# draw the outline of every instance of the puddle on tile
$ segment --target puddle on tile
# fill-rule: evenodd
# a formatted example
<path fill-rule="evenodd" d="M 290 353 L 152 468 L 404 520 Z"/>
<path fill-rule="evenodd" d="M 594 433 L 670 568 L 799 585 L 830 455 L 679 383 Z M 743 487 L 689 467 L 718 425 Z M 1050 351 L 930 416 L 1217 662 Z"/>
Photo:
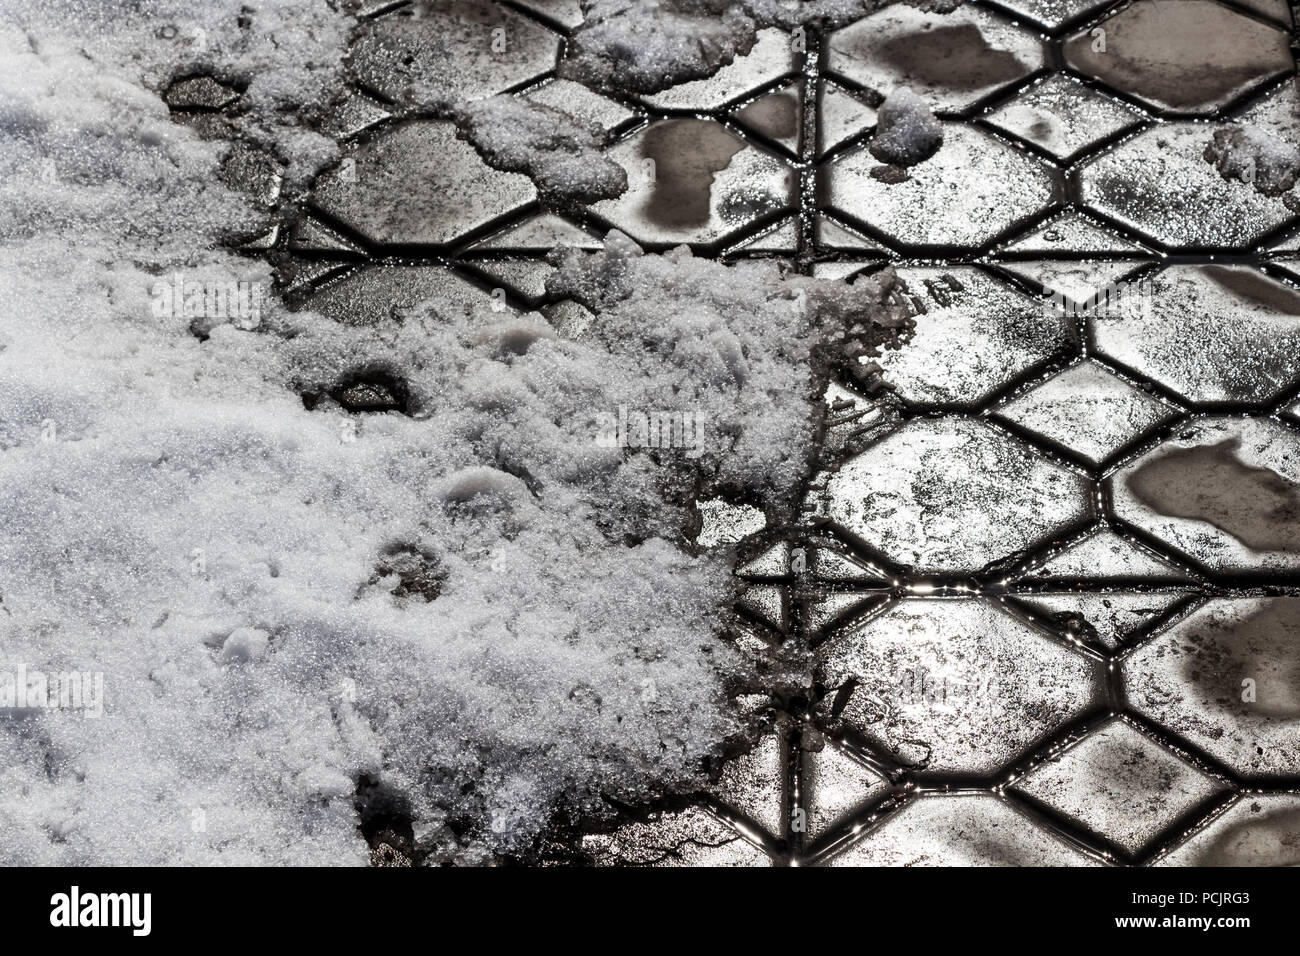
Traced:
<path fill-rule="evenodd" d="M 726 169 L 734 156 L 744 148 L 744 144 L 720 125 L 692 120 L 672 120 L 652 126 L 647 130 L 641 144 L 641 156 L 654 162 L 657 179 L 656 186 L 645 207 L 645 213 L 651 222 L 666 229 L 694 228 L 707 225 L 710 217 L 712 195 L 716 174 Z"/>

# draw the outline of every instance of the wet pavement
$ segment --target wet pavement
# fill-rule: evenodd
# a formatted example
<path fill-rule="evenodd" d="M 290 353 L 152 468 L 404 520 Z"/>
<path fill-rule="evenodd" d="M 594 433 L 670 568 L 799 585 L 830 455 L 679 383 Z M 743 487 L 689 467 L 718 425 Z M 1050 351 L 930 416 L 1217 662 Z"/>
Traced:
<path fill-rule="evenodd" d="M 644 97 L 602 97 L 552 74 L 567 31 L 581 20 L 574 0 L 512 3 L 377 4 L 352 53 L 353 91 L 331 122 L 348 155 L 321 177 L 301 218 L 273 240 L 286 290 L 343 322 L 373 323 L 430 294 L 476 299 L 499 287 L 512 307 L 542 303 L 548 252 L 561 243 L 592 247 L 612 227 L 657 251 L 683 242 L 712 257 L 779 256 L 810 275 L 849 276 L 895 264 L 913 300 L 918 328 L 910 345 L 879 360 L 890 388 L 874 397 L 833 385 L 822 466 L 785 541 L 746 556 L 735 640 L 762 653 L 806 652 L 812 661 L 810 686 L 763 706 L 771 729 L 754 751 L 725 767 L 713 792 L 580 842 L 588 863 L 655 865 L 1300 864 L 1300 291 L 1300 230 L 1294 205 L 1222 176 L 1203 156 L 1213 120 L 1244 118 L 1300 142 L 1291 5 L 1267 0 L 989 0 L 944 17 L 899 5 L 795 47 L 779 31 L 765 31 L 752 52 L 713 77 Z M 628 192 L 588 207 L 547 208 L 526 176 L 489 169 L 446 122 L 411 116 L 451 97 L 476 100 L 505 90 L 578 112 L 604 130 L 606 154 L 628 171 Z M 867 150 L 882 96 L 901 83 L 921 94 L 944 122 L 943 148 L 899 178 Z M 196 87 L 187 94 L 209 105 L 222 91 Z"/>

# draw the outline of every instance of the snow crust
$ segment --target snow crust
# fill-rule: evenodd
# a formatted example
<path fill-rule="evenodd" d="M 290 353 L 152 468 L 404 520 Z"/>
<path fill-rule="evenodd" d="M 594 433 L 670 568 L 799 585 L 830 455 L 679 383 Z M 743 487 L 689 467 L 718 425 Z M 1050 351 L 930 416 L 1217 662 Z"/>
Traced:
<path fill-rule="evenodd" d="M 944 140 L 942 127 L 924 100 L 911 90 L 901 87 L 892 91 L 879 108 L 876 132 L 870 144 L 870 151 L 878 160 L 900 167 L 910 167 L 927 159 L 937 151 Z"/>
<path fill-rule="evenodd" d="M 1205 151 L 1205 159 L 1214 164 L 1225 179 L 1236 179 L 1254 186 L 1257 191 L 1266 195 L 1278 196 L 1292 189 L 1300 173 L 1300 147 L 1286 141 L 1267 129 L 1251 125 L 1233 125 L 1216 129 Z"/>

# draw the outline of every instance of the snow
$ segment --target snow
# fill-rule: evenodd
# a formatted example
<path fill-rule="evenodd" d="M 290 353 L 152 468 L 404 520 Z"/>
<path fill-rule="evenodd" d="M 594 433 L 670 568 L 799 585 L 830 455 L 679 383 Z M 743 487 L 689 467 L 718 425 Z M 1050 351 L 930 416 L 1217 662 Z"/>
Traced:
<path fill-rule="evenodd" d="M 1205 161 L 1215 164 L 1224 179 L 1236 179 L 1253 186 L 1260 194 L 1278 196 L 1292 189 L 1300 172 L 1300 149 L 1264 128 L 1250 125 L 1232 125 L 1216 129 L 1205 151 Z"/>
<path fill-rule="evenodd" d="M 872 155 L 883 162 L 901 167 L 910 167 L 927 159 L 937 151 L 943 142 L 943 129 L 924 100 L 908 88 L 895 88 L 879 107 L 876 131 L 869 148 Z"/>
<path fill-rule="evenodd" d="M 750 665 L 721 635 L 732 594 L 729 550 L 700 550 L 684 537 L 702 486 L 755 498 L 791 496 L 806 465 L 818 378 L 891 335 L 884 278 L 847 285 L 786 275 L 772 262 L 727 267 L 678 252 L 652 257 L 615 234 L 603 252 L 561 254 L 555 287 L 591 308 L 592 319 L 563 338 L 541 317 L 495 312 L 493 299 L 446 273 L 442 294 L 394 321 L 353 327 L 265 298 L 254 316 L 224 318 L 156 308 L 158 283 L 270 290 L 270 268 L 228 247 L 265 224 L 264 212 L 217 176 L 229 144 L 174 122 L 161 96 L 173 79 L 209 71 L 240 92 L 240 128 L 287 164 L 290 189 L 329 155 L 308 123 L 338 82 L 350 20 L 314 0 L 188 6 L 93 4 L 8 3 L 0 30 L 0 418 L 0 636 L 10 661 L 39 671 L 103 673 L 103 718 L 67 712 L 0 713 L 0 860 L 29 864 L 362 864 L 369 858 L 356 807 L 364 780 L 403 796 L 424 861 L 481 862 L 528 853 L 554 822 L 609 814 L 608 795 L 629 802 L 702 786 L 704 765 L 749 734 L 732 692 L 751 679 Z M 704 413 L 704 453 L 601 446 L 596 418 L 620 407 Z"/>
<path fill-rule="evenodd" d="M 460 106 L 457 122 L 465 135 L 487 162 L 495 168 L 529 175 L 544 194 L 555 199 L 589 203 L 621 195 L 627 188 L 626 171 L 600 151 L 600 127 L 585 124 L 562 110 L 507 94 Z"/>

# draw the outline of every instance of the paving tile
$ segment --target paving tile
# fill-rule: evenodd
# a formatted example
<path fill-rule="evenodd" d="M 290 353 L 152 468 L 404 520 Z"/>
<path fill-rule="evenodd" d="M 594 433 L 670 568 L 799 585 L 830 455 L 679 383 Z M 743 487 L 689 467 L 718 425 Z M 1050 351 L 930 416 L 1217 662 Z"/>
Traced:
<path fill-rule="evenodd" d="M 781 732 L 765 734 L 751 752 L 728 763 L 713 791 L 719 800 L 761 826 L 774 838 L 780 839 L 786 832 L 783 798 L 786 775 L 786 751 L 781 739 L 787 724 L 783 720 L 779 726 Z"/>
<path fill-rule="evenodd" d="M 1117 580 L 1174 581 L 1190 580 L 1187 573 L 1154 552 L 1107 527 L 1092 530 L 1076 541 L 1052 553 L 1022 577 L 1026 580 L 1042 580 L 1047 579 L 1080 582 L 1101 582 Z"/>
<path fill-rule="evenodd" d="M 1010 9 L 1023 14 L 1046 27 L 1054 28 L 1085 14 L 1099 11 L 1108 5 L 1113 0 L 1003 0 L 1003 5 Z"/>
<path fill-rule="evenodd" d="M 717 122 L 695 119 L 670 119 L 651 124 L 610 149 L 608 155 L 627 170 L 630 187 L 622 196 L 596 203 L 590 209 L 641 243 L 711 243 L 740 230 L 762 217 L 793 205 L 796 179 L 793 169 L 775 157 L 751 145 Z"/>
<path fill-rule="evenodd" d="M 873 867 L 888 866 L 1094 866 L 1094 861 L 1038 826 L 1028 818 L 991 794 L 963 794 L 950 796 L 929 796 L 912 802 L 829 862 L 835 866 Z"/>
<path fill-rule="evenodd" d="M 1138 134 L 1093 160 L 1082 161 L 1079 178 L 1081 198 L 1089 206 L 1170 247 L 1250 247 L 1266 233 L 1285 223 L 1293 215 L 1281 199 L 1265 196 L 1246 183 L 1222 178 L 1215 166 L 1203 157 L 1213 132 L 1203 124 L 1169 123 Z"/>
<path fill-rule="evenodd" d="M 844 464 L 826 480 L 825 491 L 817 494 L 817 511 L 884 554 L 923 573 L 971 573 L 1083 520 L 1089 513 L 1089 484 L 1084 478 L 1045 459 L 1021 441 L 976 419 L 916 419 Z"/>
<path fill-rule="evenodd" d="M 978 8 L 963 5 L 950 14 L 929 13 L 909 5 L 895 5 L 833 33 L 828 42 L 826 61 L 828 69 L 883 96 L 900 86 L 910 87 L 938 110 L 957 111 L 971 106 L 985 97 L 1030 75 L 1044 64 L 1043 46 L 1031 31 L 1015 27 Z"/>
<path fill-rule="evenodd" d="M 1224 572 L 1276 572 L 1300 568 L 1300 434 L 1294 429 L 1268 418 L 1208 418 L 1188 424 L 1161 446 L 1119 471 L 1114 478 L 1115 514 L 1210 568 Z"/>
<path fill-rule="evenodd" d="M 1037 766 L 1014 788 L 1081 822 L 1131 855 L 1138 854 L 1169 825 L 1198 804 L 1223 790 L 1225 784 L 1202 772 L 1124 722 L 1114 721 L 1095 731 L 1063 753 Z"/>
<path fill-rule="evenodd" d="M 596 93 L 576 82 L 564 79 L 555 79 L 526 94 L 528 100 L 560 111 L 607 132 L 616 128 L 631 120 L 635 115 L 631 109 L 609 98 Z"/>
<path fill-rule="evenodd" d="M 998 408 L 995 414 L 1076 453 L 1097 466 L 1138 436 L 1179 414 L 1176 407 L 1126 382 L 1099 364 L 1086 361 L 1069 368 Z"/>
<path fill-rule="evenodd" d="M 1061 160 L 1068 160 L 1094 143 L 1133 127 L 1145 119 L 1145 114 L 1136 108 L 1092 89 L 1077 79 L 1058 73 L 1037 82 L 1012 100 L 985 115 L 984 119 L 997 128 L 1034 144 Z"/>
<path fill-rule="evenodd" d="M 1140 712 L 1190 741 L 1245 776 L 1300 773 L 1300 748 L 1297 744 L 1297 727 L 1300 720 L 1300 599 L 1289 597 L 1216 599 L 1124 660 L 1123 673 L 1130 702 Z"/>
<path fill-rule="evenodd" d="M 1100 309 L 1107 310 L 1111 307 L 1111 296 L 1118 296 L 1116 306 L 1123 306 L 1126 287 L 1120 284 L 1122 279 L 1142 264 L 1131 260 L 1030 260 L 1002 263 L 1001 268 L 1019 277 L 1037 289 L 1050 300 L 1052 306 L 1071 314 L 1086 314 Z"/>
<path fill-rule="evenodd" d="M 887 174 L 892 167 L 885 167 L 865 147 L 849 153 L 822 169 L 822 203 L 875 227 L 887 236 L 907 245 L 980 248 L 1019 222 L 1035 215 L 1051 203 L 1054 193 L 1052 172 L 1042 161 L 973 126 L 945 122 L 943 144 L 933 157 L 911 168 L 901 181 Z"/>
<path fill-rule="evenodd" d="M 806 818 L 806 835 L 809 840 L 815 840 L 848 822 L 854 813 L 882 797 L 889 789 L 888 781 L 856 758 L 840 745 L 816 734 L 803 745 L 801 781 L 805 802 L 813 808 Z"/>
<path fill-rule="evenodd" d="M 829 80 L 823 80 L 818 102 L 818 157 L 836 148 L 851 138 L 873 127 L 876 122 L 876 109 L 843 87 Z"/>
<path fill-rule="evenodd" d="M 536 188 L 526 176 L 490 169 L 470 145 L 457 138 L 452 123 L 439 121 L 414 121 L 388 130 L 354 150 L 343 162 L 320 176 L 311 197 L 312 204 L 377 243 L 442 245 L 523 207 L 537 197 Z"/>
<path fill-rule="evenodd" d="M 906 349 L 884 353 L 878 360 L 891 390 L 907 402 L 974 406 L 986 400 L 989 396 L 1035 366 L 1074 347 L 1076 341 L 1073 320 L 978 269 L 962 266 L 928 269 L 898 268 L 897 273 L 924 310 L 915 316 L 915 334 Z"/>
<path fill-rule="evenodd" d="M 1167 269 L 1151 279 L 1143 294 L 1149 296 L 1149 307 L 1130 314 L 1096 314 L 1090 320 L 1097 351 L 1136 371 L 1166 385 L 1195 402 L 1267 402 L 1300 377 L 1294 358 L 1300 346 L 1300 291 L 1251 268 L 1235 266 L 1180 266 Z"/>
<path fill-rule="evenodd" d="M 1067 591 L 1015 595 L 1015 599 L 1027 608 L 1047 626 L 1060 629 L 1065 635 L 1092 645 L 1114 650 L 1134 632 L 1150 624 L 1191 593 L 1186 591 L 1168 591 L 1146 592 L 1109 590 L 1098 592 Z"/>
<path fill-rule="evenodd" d="M 733 113 L 734 118 L 744 127 L 780 144 L 795 157 L 799 155 L 803 139 L 803 101 L 801 81 L 794 81 L 764 95 Z"/>
<path fill-rule="evenodd" d="M 700 111 L 715 109 L 741 98 L 767 83 L 775 80 L 796 69 L 797 59 L 789 35 L 777 29 L 768 29 L 760 31 L 750 53 L 738 57 L 711 77 L 679 84 L 661 92 L 641 97 L 643 101 L 656 109 L 667 110 Z"/>
<path fill-rule="evenodd" d="M 1147 251 L 1144 247 L 1124 237 L 1093 219 L 1075 210 L 1067 210 L 1051 217 L 1045 222 L 1005 245 L 1002 251 L 1006 253 L 1033 255 L 1080 254 L 1121 256 L 1138 255 Z"/>
<path fill-rule="evenodd" d="M 563 27 L 571 29 L 580 25 L 584 22 L 581 0 L 519 0 L 521 5 L 540 14 Z"/>
<path fill-rule="evenodd" d="M 1163 866 L 1220 867 L 1265 866 L 1300 866 L 1300 795 L 1258 795 L 1246 794 L 1208 826 L 1158 862 Z"/>
<path fill-rule="evenodd" d="M 403 321 L 422 303 L 431 301 L 465 315 L 474 310 L 489 310 L 494 304 L 486 293 L 444 268 L 433 266 L 369 266 L 354 270 L 316 290 L 306 304 L 312 309 L 345 324 L 372 325 Z"/>
<path fill-rule="evenodd" d="M 361 84 L 404 107 L 428 108 L 484 98 L 518 86 L 553 69 L 560 46 L 560 37 L 526 16 L 489 0 L 467 3 L 450 0 L 427 0 L 381 16 L 365 25 L 351 48 L 350 69 Z"/>
<path fill-rule="evenodd" d="M 1255 85 L 1294 68 L 1286 32 L 1261 23 L 1212 0 L 1179 0 L 1175 3 L 1138 0 L 1101 23 L 1102 36 L 1084 30 L 1064 46 L 1068 66 L 1147 101 L 1157 107 L 1180 112 L 1204 112 L 1222 106 Z"/>
<path fill-rule="evenodd" d="M 610 834 L 589 835 L 583 838 L 581 848 L 594 864 L 600 866 L 705 866 L 709 867 L 768 866 L 771 862 L 767 856 L 733 829 L 701 809 L 691 808 L 684 811 L 653 815 L 648 821 L 632 823 Z"/>

